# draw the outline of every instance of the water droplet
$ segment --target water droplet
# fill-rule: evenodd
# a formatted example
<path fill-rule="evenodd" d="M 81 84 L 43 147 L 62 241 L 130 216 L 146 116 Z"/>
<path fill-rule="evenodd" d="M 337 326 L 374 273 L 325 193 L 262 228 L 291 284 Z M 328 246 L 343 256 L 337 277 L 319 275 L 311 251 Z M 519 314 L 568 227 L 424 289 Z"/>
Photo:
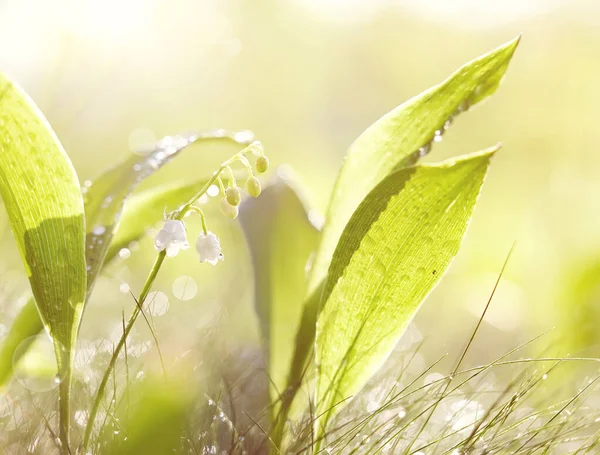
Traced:
<path fill-rule="evenodd" d="M 371 264 L 372 270 L 381 278 L 385 277 L 386 271 L 386 267 L 383 263 L 379 258 L 374 258 Z"/>
<path fill-rule="evenodd" d="M 234 133 L 233 138 L 235 141 L 241 144 L 247 144 L 251 143 L 254 139 L 255 136 L 253 132 L 249 130 L 245 130 Z"/>
<path fill-rule="evenodd" d="M 363 251 L 366 250 L 372 250 L 376 245 L 376 241 L 371 233 L 367 233 L 363 238 L 361 242 L 361 248 Z M 371 255 L 370 251 L 368 254 Z"/>
<path fill-rule="evenodd" d="M 192 277 L 188 276 L 181 276 L 174 280 L 172 288 L 173 295 L 179 299 L 185 301 L 193 299 L 197 295 L 198 287 L 196 281 Z"/>
<path fill-rule="evenodd" d="M 118 254 L 121 259 L 126 259 L 130 257 L 131 253 L 131 251 L 127 248 L 121 248 Z"/>
<path fill-rule="evenodd" d="M 168 311 L 169 305 L 169 300 L 167 295 L 162 292 L 158 291 L 153 292 L 149 293 L 146 300 L 149 302 L 147 307 L 149 312 L 154 316 L 159 316 L 163 315 Z"/>
<path fill-rule="evenodd" d="M 468 100 L 466 100 L 462 102 L 457 109 L 457 112 L 460 113 L 466 111 L 470 108 L 470 104 Z"/>
<path fill-rule="evenodd" d="M 458 240 L 449 240 L 445 242 L 444 242 L 442 246 L 443 250 L 450 253 L 450 254 L 454 254 L 458 251 L 460 243 L 460 241 Z"/>
<path fill-rule="evenodd" d="M 125 293 L 125 294 L 129 293 L 130 289 L 130 287 L 128 283 L 122 283 L 119 288 L 120 292 Z"/>
<path fill-rule="evenodd" d="M 542 380 L 546 380 L 548 378 L 548 374 L 544 374 L 542 377 Z"/>
<path fill-rule="evenodd" d="M 403 419 L 406 415 L 406 411 L 403 407 L 399 407 L 397 413 L 397 415 L 399 419 Z"/>
<path fill-rule="evenodd" d="M 99 236 L 103 235 L 106 231 L 106 226 L 100 225 L 95 225 L 92 230 L 92 234 Z"/>
<path fill-rule="evenodd" d="M 107 208 L 109 206 L 113 199 L 111 196 L 107 196 L 104 200 L 102 206 L 102 208 Z"/>
<path fill-rule="evenodd" d="M 137 172 L 141 171 L 142 167 L 141 164 L 137 163 L 136 162 L 133 166 L 133 170 L 136 172 Z"/>
<path fill-rule="evenodd" d="M 401 276 L 400 279 L 401 282 L 406 282 L 410 281 L 410 276 L 407 274 L 405 274 Z"/>
<path fill-rule="evenodd" d="M 166 136 L 156 142 L 156 147 L 159 148 L 164 148 L 173 146 L 175 142 L 174 138 L 170 136 Z"/>
<path fill-rule="evenodd" d="M 438 130 L 435 133 L 434 139 L 433 137 L 434 142 L 438 143 L 442 141 L 442 131 Z"/>
<path fill-rule="evenodd" d="M 430 152 L 431 148 L 431 142 L 429 142 L 423 146 L 419 148 L 419 156 L 422 157 L 426 155 Z"/>

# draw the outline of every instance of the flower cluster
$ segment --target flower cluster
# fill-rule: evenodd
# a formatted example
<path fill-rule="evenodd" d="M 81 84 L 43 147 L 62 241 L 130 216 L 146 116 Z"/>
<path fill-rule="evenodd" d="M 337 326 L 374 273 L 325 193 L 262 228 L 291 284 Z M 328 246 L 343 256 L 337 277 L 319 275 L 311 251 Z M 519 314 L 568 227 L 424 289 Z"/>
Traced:
<path fill-rule="evenodd" d="M 224 259 L 219 238 L 212 232 L 207 230 L 205 216 L 201 209 L 192 203 L 205 196 L 205 189 L 194 197 L 192 201 L 184 206 L 184 210 L 175 212 L 168 216 L 163 226 L 158 232 L 155 238 L 155 248 L 159 251 L 166 251 L 167 257 L 175 257 L 178 252 L 189 248 L 186 229 L 182 219 L 189 210 L 201 215 L 203 231 L 199 235 L 196 242 L 196 249 L 199 255 L 200 262 L 207 262 L 213 265 Z M 255 142 L 223 164 L 220 169 L 213 177 L 211 183 L 217 183 L 221 195 L 220 206 L 221 212 L 226 216 L 233 219 L 239 215 L 239 205 L 242 199 L 241 189 L 238 185 L 232 169 L 230 165 L 239 161 L 248 171 L 248 178 L 245 185 L 248 194 L 253 197 L 258 197 L 262 190 L 260 181 L 254 174 L 254 170 L 244 153 L 251 152 L 256 158 L 255 167 L 256 173 L 263 173 L 267 171 L 269 166 L 269 160 L 265 155 L 260 142 Z"/>

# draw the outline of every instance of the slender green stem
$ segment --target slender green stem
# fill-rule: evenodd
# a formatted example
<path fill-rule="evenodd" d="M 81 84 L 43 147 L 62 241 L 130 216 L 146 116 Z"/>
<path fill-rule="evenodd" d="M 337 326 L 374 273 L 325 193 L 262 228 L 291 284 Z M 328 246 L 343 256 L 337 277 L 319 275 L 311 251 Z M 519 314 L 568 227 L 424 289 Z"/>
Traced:
<path fill-rule="evenodd" d="M 68 455 L 71 453 L 69 448 L 70 438 L 70 401 L 71 379 L 71 368 L 66 368 L 65 374 L 59 386 L 59 428 L 60 450 L 62 455 Z"/>
<path fill-rule="evenodd" d="M 141 311 L 152 286 L 166 256 L 166 252 L 164 250 L 159 253 L 142 289 L 138 302 L 129 318 L 128 322 L 122 335 L 114 350 L 101 382 L 96 393 L 84 434 L 83 447 L 84 452 L 88 448 L 92 431 L 110 376 L 114 369 L 116 362 L 129 334 L 135 323 Z M 210 186 L 217 182 L 222 186 L 220 178 L 220 173 L 231 164 L 240 159 L 251 147 L 246 147 L 222 164 L 198 193 L 176 211 L 173 219 L 182 220 L 186 214 L 193 209 L 193 205 L 200 197 L 204 195 Z M 207 232 L 203 216 L 203 229 Z"/>

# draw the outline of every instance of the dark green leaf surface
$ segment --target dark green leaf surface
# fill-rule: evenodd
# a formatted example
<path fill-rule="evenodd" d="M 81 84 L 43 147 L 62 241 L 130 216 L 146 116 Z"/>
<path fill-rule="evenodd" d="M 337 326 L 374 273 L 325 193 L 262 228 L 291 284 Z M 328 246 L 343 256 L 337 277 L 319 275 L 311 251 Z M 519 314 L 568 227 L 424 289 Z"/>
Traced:
<path fill-rule="evenodd" d="M 0 75 L 0 192 L 26 269 L 41 318 L 57 347 L 57 352 L 64 349 L 69 354 L 74 347 L 85 297 L 86 279 L 84 240 L 84 207 L 76 173 L 67 155 L 46 120 L 26 94 L 4 77 Z M 59 364 L 65 359 L 59 355 Z M 29 311 L 29 316 L 36 313 Z"/>
<path fill-rule="evenodd" d="M 360 205 L 344 230 L 332 260 L 322 297 L 325 304 L 318 320 L 316 339 L 316 361 L 318 366 L 317 415 L 323 413 L 320 428 L 321 432 L 330 416 L 344 405 L 333 407 L 355 394 L 384 362 L 423 301 L 442 277 L 457 252 L 468 225 L 494 149 L 436 165 L 424 165 L 405 168 L 392 173 L 373 189 Z"/>

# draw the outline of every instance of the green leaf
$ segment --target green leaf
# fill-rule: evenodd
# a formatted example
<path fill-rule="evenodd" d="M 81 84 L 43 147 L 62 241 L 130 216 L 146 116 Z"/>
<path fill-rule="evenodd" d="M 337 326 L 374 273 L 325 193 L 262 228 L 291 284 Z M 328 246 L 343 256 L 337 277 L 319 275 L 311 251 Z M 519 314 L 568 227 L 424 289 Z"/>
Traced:
<path fill-rule="evenodd" d="M 373 189 L 356 210 L 343 232 L 333 257 L 323 292 L 324 306 L 318 320 L 315 346 L 318 371 L 317 400 L 317 415 L 323 414 L 318 428 L 321 434 L 331 416 L 343 406 L 339 404 L 356 393 L 383 363 L 422 303 L 446 271 L 457 252 L 468 225 L 492 155 L 498 148 L 435 165 L 424 165 L 405 168 L 392 173 Z"/>
<path fill-rule="evenodd" d="M 305 207 L 291 183 L 283 180 L 279 180 L 264 190 L 258 199 L 246 199 L 241 205 L 239 219 L 249 245 L 254 266 L 255 288 L 255 303 L 268 362 L 268 369 L 271 385 L 271 398 L 275 402 L 284 391 L 295 343 L 295 336 L 300 322 L 306 288 L 306 264 L 317 245 L 319 232 L 309 220 Z"/>
<path fill-rule="evenodd" d="M 336 182 L 327 215 L 327 219 L 309 278 L 302 320 L 297 335 L 296 350 L 294 354 L 288 382 L 291 392 L 288 401 L 293 400 L 293 394 L 301 380 L 314 341 L 316 320 L 324 302 L 320 297 L 327 277 L 327 271 L 340 236 L 352 214 L 361 201 L 379 182 L 393 171 L 416 163 L 421 156 L 429 152 L 436 131 L 443 133 L 456 115 L 490 95 L 495 91 L 504 75 L 520 39 L 517 38 L 461 67 L 446 80 L 402 104 L 382 117 L 365 131 L 352 145 Z"/>
<path fill-rule="evenodd" d="M 0 191 L 26 270 L 42 321 L 57 345 L 57 352 L 65 348 L 69 354 L 74 347 L 84 301 L 86 285 L 86 275 L 84 241 L 84 207 L 76 173 L 68 157 L 47 121 L 26 94 L 0 74 Z M 59 363 L 65 360 L 60 354 Z"/>
<path fill-rule="evenodd" d="M 60 436 L 64 449 L 68 452 L 70 424 L 70 388 L 73 356 L 84 304 L 86 289 L 85 240 L 85 225 L 83 200 L 76 173 L 66 153 L 45 118 L 25 93 L 0 74 L 0 194 L 4 202 L 12 230 L 22 257 L 41 319 L 52 339 L 57 360 L 58 371 L 62 380 L 59 387 L 60 399 Z"/>
<path fill-rule="evenodd" d="M 350 147 L 334 188 L 320 245 L 311 274 L 309 285 L 309 294 L 314 291 L 325 277 L 330 261 L 339 238 L 350 217 L 363 198 L 385 177 L 394 169 L 415 163 L 420 156 L 428 152 L 436 132 L 442 133 L 455 116 L 493 93 L 503 77 L 519 41 L 517 38 L 491 52 L 471 61 L 460 68 L 446 80 L 404 103 L 382 117 L 365 131 Z"/>

